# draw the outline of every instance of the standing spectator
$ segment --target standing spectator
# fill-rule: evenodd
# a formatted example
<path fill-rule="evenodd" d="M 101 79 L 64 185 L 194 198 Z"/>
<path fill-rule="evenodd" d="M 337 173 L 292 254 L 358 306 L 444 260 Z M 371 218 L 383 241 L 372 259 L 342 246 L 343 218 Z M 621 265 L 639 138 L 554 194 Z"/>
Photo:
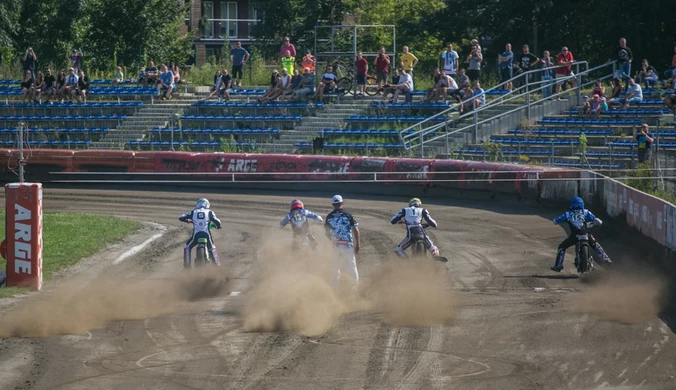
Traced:
<path fill-rule="evenodd" d="M 233 87 L 237 86 L 237 87 L 241 88 L 241 86 L 243 75 L 243 69 L 250 56 L 250 55 L 246 49 L 242 48 L 241 41 L 237 41 L 234 48 L 231 51 L 230 55 L 230 59 L 232 63 L 232 71 Z"/>
<path fill-rule="evenodd" d="M 481 48 L 478 43 L 478 42 L 475 38 L 472 42 L 472 47 L 471 51 L 466 60 L 469 65 L 467 73 L 468 76 L 472 82 L 479 82 L 481 73 L 481 64 L 483 60 L 483 56 L 481 52 Z"/>
<path fill-rule="evenodd" d="M 669 79 L 675 77 L 676 77 L 676 44 L 674 47 L 674 55 L 672 56 L 671 65 L 671 69 L 665 71 L 664 76 Z"/>
<path fill-rule="evenodd" d="M 76 90 L 77 90 L 79 78 L 75 73 L 75 69 L 71 67 L 69 70 L 69 74 L 66 78 L 65 83 L 62 94 L 62 102 L 63 98 L 67 97 L 71 100 L 70 96 L 74 95 Z"/>
<path fill-rule="evenodd" d="M 419 61 L 417 57 L 410 52 L 408 46 L 403 46 L 403 52 L 400 57 L 400 65 L 407 73 L 409 75 L 413 78 L 413 69 Z"/>
<path fill-rule="evenodd" d="M 399 83 L 393 87 L 395 87 L 395 91 L 392 99 L 389 103 L 396 103 L 400 94 L 406 94 L 412 92 L 414 87 L 413 82 L 412 76 L 408 74 L 404 68 L 401 68 L 400 72 Z"/>
<path fill-rule="evenodd" d="M 570 79 L 571 84 L 572 84 L 574 88 L 577 84 L 572 71 L 572 66 L 574 59 L 572 52 L 569 51 L 567 47 L 563 46 L 561 50 L 557 57 L 557 65 L 560 66 L 555 69 L 556 79 L 556 93 L 560 92 L 563 84 L 566 80 Z M 561 100 L 560 96 L 558 99 Z"/>
<path fill-rule="evenodd" d="M 87 75 L 86 76 L 84 72 L 81 68 L 78 75 L 78 88 L 74 91 L 76 99 L 79 103 L 81 96 L 85 104 L 86 102 L 86 97 L 89 87 L 90 83 L 89 79 Z"/>
<path fill-rule="evenodd" d="M 619 46 L 612 52 L 610 57 L 607 62 L 608 63 L 613 60 L 617 60 L 618 68 L 618 77 L 625 80 L 625 88 L 629 89 L 628 88 L 629 79 L 631 79 L 631 63 L 633 59 L 633 54 L 630 48 L 626 46 L 626 38 L 620 38 L 619 42 Z"/>
<path fill-rule="evenodd" d="M 311 73 L 315 73 L 316 64 L 316 60 L 314 56 L 311 54 L 311 50 L 307 48 L 306 53 L 306 54 L 302 59 L 302 67 L 304 72 L 304 68 L 309 68 Z"/>
<path fill-rule="evenodd" d="M 505 83 L 503 88 L 508 91 L 512 91 L 512 82 L 508 80 L 512 79 L 513 62 L 514 56 L 511 50 L 511 44 L 507 43 L 505 47 L 505 52 L 504 52 L 498 56 L 498 60 L 499 64 L 501 79 L 501 83 Z"/>
<path fill-rule="evenodd" d="M 164 96 L 162 96 L 161 100 L 168 100 L 170 97 L 173 90 L 174 84 L 174 75 L 165 65 L 161 65 L 161 73 L 159 77 L 159 82 L 157 86 L 158 95 L 162 95 L 163 90 L 164 92 Z"/>
<path fill-rule="evenodd" d="M 148 65 L 145 69 L 145 72 L 143 78 L 144 85 L 146 86 L 151 83 L 154 85 L 158 83 L 159 73 L 158 69 L 155 65 L 153 60 L 149 61 Z"/>
<path fill-rule="evenodd" d="M 27 98 L 30 100 L 34 83 L 32 74 L 30 69 L 26 69 L 22 78 L 20 85 L 23 96 L 22 103 L 24 103 Z"/>
<path fill-rule="evenodd" d="M 552 84 L 554 69 L 549 69 L 554 67 L 554 62 L 548 50 L 544 50 L 540 63 L 542 69 L 542 90 L 543 98 L 549 98 L 552 93 Z"/>
<path fill-rule="evenodd" d="M 391 61 L 389 56 L 387 55 L 384 47 L 381 47 L 379 53 L 375 59 L 374 62 L 376 69 L 376 78 L 378 85 L 379 89 L 382 89 L 384 83 L 387 83 L 387 79 L 389 72 L 389 65 Z"/>
<path fill-rule="evenodd" d="M 318 102 L 323 103 L 323 95 L 331 91 L 336 88 L 336 84 L 338 80 L 336 76 L 333 72 L 333 66 L 328 66 L 326 71 L 323 75 L 319 85 L 317 89 L 318 95 Z"/>
<path fill-rule="evenodd" d="M 280 48 L 280 57 L 282 57 L 286 55 L 286 51 L 288 50 L 289 51 L 291 56 L 294 57 L 296 56 L 296 50 L 294 45 L 290 43 L 290 39 L 289 37 L 285 37 L 283 41 L 283 43 Z"/>
<path fill-rule="evenodd" d="M 529 52 L 529 45 L 522 45 L 522 52 L 517 59 L 520 66 L 521 71 L 525 73 L 529 71 L 531 67 L 538 63 L 541 60 L 536 56 Z M 527 83 L 531 82 L 532 78 L 530 74 L 525 74 L 523 80 Z"/>
<path fill-rule="evenodd" d="M 626 96 L 623 100 L 623 104 L 622 109 L 627 109 L 630 103 L 640 103 L 643 99 L 643 95 L 641 86 L 631 79 L 629 81 L 629 87 L 627 90 Z"/>
<path fill-rule="evenodd" d="M 641 127 L 636 136 L 638 154 L 638 162 L 642 163 L 650 159 L 651 146 L 654 141 L 654 135 L 649 131 L 649 127 L 645 122 Z"/>
<path fill-rule="evenodd" d="M 425 103 L 429 103 L 434 97 L 436 94 L 437 86 L 441 77 L 441 72 L 439 67 L 434 68 L 433 82 L 432 87 L 428 88 L 426 92 L 426 95 L 424 101 Z"/>
<path fill-rule="evenodd" d="M 476 82 L 475 85 L 474 92 L 474 96 L 477 97 L 476 102 L 476 108 L 477 108 L 486 104 L 486 97 L 485 92 L 481 87 L 479 82 Z"/>
<path fill-rule="evenodd" d="M 363 56 L 363 54 L 360 50 L 357 54 L 357 58 L 355 62 L 356 76 L 356 81 L 358 88 L 358 96 L 365 96 L 365 89 L 368 71 L 368 62 Z"/>
<path fill-rule="evenodd" d="M 605 95 L 605 89 L 603 85 L 602 84 L 601 80 L 596 80 L 596 81 L 592 90 L 592 94 L 595 95 L 599 95 L 600 97 L 604 97 Z"/>
<path fill-rule="evenodd" d="M 456 77 L 458 67 L 459 59 L 457 52 L 453 50 L 453 46 L 450 42 L 447 46 L 447 50 L 442 53 L 440 59 L 441 57 L 440 65 L 446 75 L 450 76 L 454 78 Z"/>
<path fill-rule="evenodd" d="M 35 77 L 35 67 L 37 59 L 37 57 L 35 53 L 34 52 L 32 47 L 29 47 L 26 51 L 23 60 L 23 67 L 24 75 L 26 70 L 30 70 L 32 79 L 33 81 Z"/>
<path fill-rule="evenodd" d="M 299 100 L 304 101 L 308 101 L 308 95 L 313 94 L 315 86 L 315 74 L 311 72 L 310 67 L 305 67 L 303 70 L 303 77 L 301 81 L 298 86 L 298 88 L 295 93 Z"/>
<path fill-rule="evenodd" d="M 124 81 L 124 77 L 121 66 L 117 66 L 112 82 L 113 87 L 119 87 L 122 82 Z"/>
<path fill-rule="evenodd" d="M 281 60 L 282 70 L 286 69 L 288 75 L 293 74 L 295 63 L 295 57 L 291 55 L 291 51 L 287 50 Z"/>
<path fill-rule="evenodd" d="M 83 55 L 81 50 L 77 50 L 73 49 L 71 57 L 70 55 L 71 66 L 75 71 L 76 74 L 79 74 L 79 72 L 81 65 L 82 55 Z"/>
<path fill-rule="evenodd" d="M 643 59 L 641 65 L 641 69 L 638 75 L 635 80 L 638 84 L 639 83 L 643 82 L 646 89 L 649 89 L 651 85 L 656 85 L 658 81 L 657 71 L 654 67 L 649 64 L 647 59 Z"/>
<path fill-rule="evenodd" d="M 42 95 L 46 95 L 46 102 L 49 102 L 49 95 L 56 96 L 56 79 L 52 73 L 50 68 L 46 68 L 46 74 L 44 80 L 45 85 L 42 91 Z M 41 97 L 40 95 L 39 101 Z"/>

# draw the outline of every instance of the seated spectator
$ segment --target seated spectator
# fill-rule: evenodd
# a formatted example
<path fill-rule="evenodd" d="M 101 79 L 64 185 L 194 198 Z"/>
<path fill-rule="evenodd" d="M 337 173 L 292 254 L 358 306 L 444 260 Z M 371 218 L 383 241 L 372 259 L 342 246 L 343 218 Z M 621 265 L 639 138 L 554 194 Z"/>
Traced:
<path fill-rule="evenodd" d="M 181 80 L 179 67 L 173 62 L 171 62 L 168 68 L 173 74 L 174 76 L 174 85 L 176 85 L 184 82 L 185 81 Z"/>
<path fill-rule="evenodd" d="M 280 96 L 283 91 L 281 79 L 278 72 L 275 68 L 271 75 L 271 86 L 269 90 L 261 97 L 257 99 L 257 103 L 268 103 L 273 101 Z"/>
<path fill-rule="evenodd" d="M 149 61 L 148 66 L 147 68 L 146 66 L 144 77 L 143 76 L 144 85 L 147 86 L 150 84 L 154 84 L 153 85 L 158 83 L 159 76 L 159 72 L 153 61 Z"/>
<path fill-rule="evenodd" d="M 232 92 L 233 88 L 234 81 L 232 77 L 229 73 L 227 69 L 223 69 L 222 74 L 222 80 L 221 85 L 219 88 L 219 102 L 229 102 L 230 98 L 229 93 Z"/>
<path fill-rule="evenodd" d="M 32 89 L 31 98 L 35 104 L 40 104 L 40 97 L 44 88 L 45 83 L 44 81 L 44 77 L 41 71 L 38 71 L 37 75 L 35 79 L 34 84 Z"/>
<path fill-rule="evenodd" d="M 623 101 L 622 109 L 627 109 L 631 103 L 637 103 L 643 100 L 642 87 L 631 78 L 629 81 L 629 87 L 627 91 L 626 96 L 622 101 Z"/>
<path fill-rule="evenodd" d="M 119 87 L 122 82 L 124 81 L 124 77 L 121 66 L 117 66 L 112 82 L 112 86 L 115 87 Z"/>
<path fill-rule="evenodd" d="M 464 89 L 465 88 L 470 87 L 470 81 L 469 77 L 465 74 L 465 70 L 464 68 L 460 68 L 458 72 L 457 80 L 456 81 L 460 89 Z"/>
<path fill-rule="evenodd" d="M 424 99 L 424 103 L 429 103 L 435 95 L 436 93 L 436 87 L 439 82 L 441 73 L 439 67 L 436 67 L 434 71 L 433 82 L 432 87 L 428 88 L 426 91 L 426 95 Z"/>
<path fill-rule="evenodd" d="M 666 71 L 665 70 L 664 77 L 667 79 L 673 79 L 676 75 L 676 45 L 674 45 L 674 54 L 672 57 L 671 64 L 671 68 Z"/>
<path fill-rule="evenodd" d="M 474 95 L 474 91 L 472 90 L 470 86 L 460 89 L 463 91 L 462 100 L 464 103 L 458 107 L 460 114 L 468 113 L 472 111 L 475 107 L 477 99 L 473 99 Z"/>
<path fill-rule="evenodd" d="M 605 89 L 603 85 L 602 84 L 601 80 L 596 80 L 592 91 L 592 95 L 599 95 L 599 97 L 604 97 L 605 95 Z"/>
<path fill-rule="evenodd" d="M 474 96 L 477 97 L 476 102 L 476 108 L 477 108 L 486 104 L 486 97 L 485 92 L 481 87 L 479 82 L 476 82 L 475 85 L 474 92 Z"/>
<path fill-rule="evenodd" d="M 447 75 L 442 74 L 440 78 L 439 83 L 437 86 L 437 93 L 434 98 L 434 103 L 438 102 L 438 98 L 442 98 L 443 102 L 446 102 L 447 97 L 451 96 L 455 98 L 458 103 L 462 102 L 461 101 L 462 92 L 459 88 L 455 80 L 451 77 Z"/>
<path fill-rule="evenodd" d="M 641 68 L 638 75 L 635 80 L 639 85 L 642 81 L 644 83 L 646 90 L 653 86 L 657 84 L 658 80 L 657 72 L 653 66 L 649 65 L 647 59 L 643 59 L 641 64 Z"/>
<path fill-rule="evenodd" d="M 382 89 L 382 102 L 388 100 L 388 95 L 394 95 L 396 88 L 400 81 L 400 75 L 399 70 L 395 68 L 392 72 L 392 78 L 391 83 L 385 83 Z"/>
<path fill-rule="evenodd" d="M 80 70 L 79 73 L 77 88 L 74 92 L 77 101 L 79 102 L 81 97 L 86 104 L 86 96 L 89 89 L 90 83 L 88 76 L 84 72 L 83 70 Z"/>
<path fill-rule="evenodd" d="M 63 99 L 63 94 L 65 86 L 66 77 L 65 70 L 61 69 L 58 74 L 56 80 L 56 84 L 55 97 L 59 99 Z"/>
<path fill-rule="evenodd" d="M 308 66 L 303 69 L 303 76 L 294 94 L 299 100 L 304 101 L 308 101 L 307 96 L 314 93 L 315 79 L 315 75 Z"/>
<path fill-rule="evenodd" d="M 46 74 L 44 80 L 44 86 L 37 100 L 41 100 L 42 95 L 46 96 L 46 102 L 49 102 L 49 96 L 56 96 L 56 79 L 49 68 L 46 68 Z"/>
<path fill-rule="evenodd" d="M 595 94 L 591 100 L 590 102 L 589 100 L 590 105 L 587 114 L 584 116 L 591 118 L 596 117 L 597 119 L 600 114 L 601 106 L 601 99 L 599 95 Z"/>
<path fill-rule="evenodd" d="M 69 75 L 66 77 L 65 84 L 62 91 L 62 100 L 67 97 L 72 101 L 71 96 L 75 95 L 75 91 L 77 90 L 78 84 L 79 79 L 75 72 L 74 68 L 69 68 Z"/>
<path fill-rule="evenodd" d="M 282 68 L 280 78 L 282 85 L 282 94 L 284 94 L 291 83 L 291 81 L 292 75 L 287 72 L 286 68 Z"/>
<path fill-rule="evenodd" d="M 302 77 L 299 72 L 298 69 L 295 69 L 289 85 L 285 90 L 284 92 L 284 96 L 282 97 L 281 101 L 290 101 L 294 94 L 294 92 L 298 87 L 302 79 Z"/>
<path fill-rule="evenodd" d="M 621 99 L 619 97 L 624 90 L 624 87 L 623 87 L 620 79 L 615 78 L 611 80 L 611 84 L 613 87 L 610 97 L 607 98 L 607 102 L 610 106 L 615 100 Z"/>
<path fill-rule="evenodd" d="M 579 110 L 579 116 L 582 117 L 589 117 L 592 109 L 591 104 L 589 97 L 589 96 L 585 95 L 583 98 L 583 105 L 581 110 Z M 594 95 L 594 97 L 598 97 L 598 95 Z"/>
<path fill-rule="evenodd" d="M 673 112 L 674 115 L 676 115 L 676 93 L 672 93 L 672 94 L 668 96 L 664 99 L 664 103 L 669 110 Z"/>
<path fill-rule="evenodd" d="M 32 94 L 34 82 L 33 81 L 33 76 L 31 71 L 27 69 L 24 73 L 23 77 L 20 84 L 23 96 L 22 102 L 23 104 L 28 97 L 30 101 Z"/>
<path fill-rule="evenodd" d="M 139 73 L 136 85 L 138 86 L 141 85 L 146 85 L 145 80 L 145 67 L 142 66 L 139 71 Z"/>
<path fill-rule="evenodd" d="M 328 66 L 326 71 L 323 75 L 319 85 L 317 89 L 318 98 L 318 102 L 323 103 L 323 95 L 330 92 L 336 88 L 337 84 L 336 84 L 338 80 L 336 76 L 333 72 L 333 66 Z"/>
<path fill-rule="evenodd" d="M 161 72 L 159 76 L 159 81 L 157 85 L 158 96 L 164 92 L 164 94 L 161 98 L 161 100 L 168 100 L 170 97 L 174 87 L 174 75 L 165 65 L 161 65 Z"/>
<path fill-rule="evenodd" d="M 395 91 L 392 100 L 390 100 L 390 103 L 396 103 L 400 94 L 407 94 L 412 92 L 414 87 L 412 77 L 404 68 L 401 68 L 400 71 L 399 83 L 395 86 Z"/>
<path fill-rule="evenodd" d="M 202 101 L 206 101 L 210 99 L 212 97 L 216 96 L 222 88 L 223 76 L 222 72 L 221 70 L 217 70 L 214 76 L 214 83 L 209 94 L 203 99 L 199 100 Z"/>
<path fill-rule="evenodd" d="M 609 110 L 609 108 L 605 97 L 600 97 L 601 104 L 600 105 L 598 109 L 594 112 L 593 113 L 593 119 L 598 119 L 602 113 Z"/>

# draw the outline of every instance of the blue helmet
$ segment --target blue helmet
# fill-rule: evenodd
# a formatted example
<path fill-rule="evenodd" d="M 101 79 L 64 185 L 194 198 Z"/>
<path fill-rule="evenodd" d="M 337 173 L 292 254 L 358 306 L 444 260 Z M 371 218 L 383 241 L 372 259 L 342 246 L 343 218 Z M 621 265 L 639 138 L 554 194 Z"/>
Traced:
<path fill-rule="evenodd" d="M 584 202 L 582 198 L 580 197 L 575 197 L 571 199 L 570 204 L 570 209 L 584 209 Z"/>

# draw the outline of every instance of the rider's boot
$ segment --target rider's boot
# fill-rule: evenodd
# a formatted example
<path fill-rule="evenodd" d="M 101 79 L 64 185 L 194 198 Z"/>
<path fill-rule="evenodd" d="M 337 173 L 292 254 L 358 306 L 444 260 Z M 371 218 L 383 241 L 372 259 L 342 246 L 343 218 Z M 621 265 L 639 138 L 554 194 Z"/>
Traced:
<path fill-rule="evenodd" d="M 433 256 L 439 256 L 440 252 L 437 246 L 432 245 L 429 250 L 430 252 Z"/>
<path fill-rule="evenodd" d="M 191 252 L 190 248 L 186 245 L 184 247 L 184 269 L 190 269 L 191 267 Z"/>
<path fill-rule="evenodd" d="M 609 257 L 605 252 L 601 245 L 597 242 L 594 248 L 593 248 L 598 256 L 602 259 L 603 262 L 608 263 L 612 263 L 611 259 Z"/>
<path fill-rule="evenodd" d="M 565 256 L 565 249 L 559 249 L 557 253 L 556 261 L 554 266 L 550 268 L 552 271 L 559 272 L 563 269 L 563 264 Z"/>
<path fill-rule="evenodd" d="M 403 258 L 406 258 L 407 256 L 403 249 L 399 246 L 395 249 L 395 253 L 399 256 Z"/>
<path fill-rule="evenodd" d="M 215 245 L 212 245 L 211 254 L 213 261 L 215 265 L 219 266 L 221 265 Z"/>

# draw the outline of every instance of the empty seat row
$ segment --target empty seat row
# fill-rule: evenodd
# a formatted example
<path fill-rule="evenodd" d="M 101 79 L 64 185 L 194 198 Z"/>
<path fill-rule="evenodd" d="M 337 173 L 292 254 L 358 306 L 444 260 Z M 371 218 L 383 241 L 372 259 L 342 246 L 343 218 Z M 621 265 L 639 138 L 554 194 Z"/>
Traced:
<path fill-rule="evenodd" d="M 491 141 L 500 143 L 505 144 L 513 144 L 536 145 L 579 145 L 579 139 L 553 139 L 555 140 L 547 139 L 533 139 L 513 138 L 509 138 L 491 137 Z"/>
<path fill-rule="evenodd" d="M 416 130 L 411 129 L 403 131 L 395 130 L 391 129 L 391 130 L 363 129 L 331 129 L 327 128 L 322 130 L 323 135 L 352 135 L 375 136 L 398 136 L 399 134 L 406 135 L 414 133 Z M 432 135 L 436 134 L 436 130 L 426 133 L 426 135 Z"/>
<path fill-rule="evenodd" d="M 261 115 L 252 116 L 234 115 L 183 115 L 181 119 L 186 120 L 252 120 L 266 120 L 289 121 L 298 121 L 302 119 L 302 116 L 296 115 L 267 115 L 269 116 Z"/>
<path fill-rule="evenodd" d="M 438 108 L 443 109 L 451 107 L 451 104 L 445 103 L 392 103 L 378 102 L 374 102 L 369 106 L 377 108 L 409 108 L 413 109 L 432 108 Z"/>
<path fill-rule="evenodd" d="M 520 150 L 512 149 L 505 149 L 500 151 L 501 154 L 506 155 L 530 155 L 549 156 L 558 154 L 556 150 L 546 149 L 524 149 Z M 458 150 L 458 153 L 472 155 L 482 155 L 490 153 L 481 148 L 466 148 Z"/>
<path fill-rule="evenodd" d="M 584 153 L 588 157 L 609 157 L 624 158 L 628 158 L 632 157 L 635 153 L 627 152 L 614 152 L 602 151 L 598 152 L 594 151 L 588 151 Z M 579 156 L 582 154 L 580 153 L 575 154 Z"/>
<path fill-rule="evenodd" d="M 12 85 L 17 84 L 17 85 L 21 83 L 21 80 L 0 80 L 0 85 Z"/>
<path fill-rule="evenodd" d="M 600 120 L 594 119 L 572 118 L 550 118 L 546 117 L 541 120 L 536 121 L 539 124 L 571 124 L 594 125 L 638 125 L 642 123 L 642 121 L 637 119 L 620 119 Z"/>
<path fill-rule="evenodd" d="M 541 128 L 539 129 L 516 129 L 508 131 L 509 134 L 527 134 L 550 135 L 579 135 L 583 133 L 589 136 L 593 135 L 596 136 L 605 136 L 613 134 L 613 130 L 609 129 L 558 129 Z"/>
<path fill-rule="evenodd" d="M 439 117 L 431 118 L 423 116 L 351 116 L 343 120 L 346 121 L 358 121 L 381 122 L 388 122 L 392 121 L 407 122 L 420 122 L 426 119 L 429 119 L 429 121 L 442 122 L 446 120 L 444 117 Z"/>
<path fill-rule="evenodd" d="M 23 142 L 32 145 L 92 145 L 94 141 L 88 140 L 75 140 L 71 141 L 63 140 L 29 140 Z M 11 145 L 18 144 L 18 142 L 11 140 L 0 140 L 0 145 Z"/>
<path fill-rule="evenodd" d="M 122 120 L 126 118 L 126 115 L 71 115 L 73 116 L 65 115 L 54 115 L 50 116 L 44 115 L 33 115 L 29 116 L 0 116 L 0 121 L 38 121 L 65 120 Z"/>
<path fill-rule="evenodd" d="M 301 102 L 283 102 L 261 103 L 230 102 L 217 102 L 202 101 L 192 104 L 192 106 L 199 107 L 228 107 L 251 108 L 295 108 L 299 107 L 316 108 L 320 108 L 324 107 L 324 103 L 316 103 L 316 104 Z"/>
<path fill-rule="evenodd" d="M 194 141 L 190 142 L 186 141 L 174 141 L 173 145 L 179 146 L 188 146 L 211 147 L 218 147 L 222 145 L 237 146 L 255 146 L 258 144 L 254 142 L 231 142 L 209 141 Z M 172 144 L 170 141 L 127 141 L 126 144 L 130 146 L 171 146 Z"/>
<path fill-rule="evenodd" d="M 140 101 L 136 102 L 91 102 L 87 103 L 81 102 L 72 102 L 53 102 L 37 105 L 29 103 L 0 103 L 0 108 L 29 108 L 33 107 L 38 108 L 107 108 L 112 107 L 116 108 L 121 107 L 139 107 L 143 106 L 143 102 Z"/>
<path fill-rule="evenodd" d="M 405 147 L 401 144 L 395 143 L 337 143 L 325 142 L 323 145 L 325 149 L 372 149 L 376 148 L 393 149 L 402 149 Z M 309 142 L 298 142 L 293 146 L 304 148 L 308 148 L 314 146 Z"/>
<path fill-rule="evenodd" d="M 645 96 L 666 95 L 673 94 L 675 90 L 671 89 L 662 90 L 656 89 L 642 89 L 642 94 Z M 624 91 L 620 93 L 621 96 L 626 95 L 626 91 Z"/>
<path fill-rule="evenodd" d="M 33 132 L 52 133 L 105 133 L 109 132 L 109 128 L 30 128 L 26 130 L 29 133 Z M 16 133 L 18 129 L 14 128 L 0 128 L 0 133 Z"/>
<path fill-rule="evenodd" d="M 636 140 L 630 139 L 624 139 L 622 140 L 617 140 L 609 142 L 606 143 L 606 147 L 607 146 L 629 147 L 637 144 Z M 660 148 L 672 148 L 676 147 L 676 142 L 660 142 L 659 145 Z"/>
<path fill-rule="evenodd" d="M 180 130 L 181 132 L 189 134 L 278 134 L 281 130 L 272 128 L 266 129 L 228 129 L 210 128 L 205 129 L 184 129 Z M 154 133 L 171 133 L 172 129 L 168 128 L 153 128 L 152 131 Z M 179 129 L 173 129 L 174 133 L 178 133 Z"/>
<path fill-rule="evenodd" d="M 641 106 L 642 105 L 661 105 L 663 104 L 663 100 L 657 99 L 653 99 L 651 100 L 643 100 L 639 102 L 633 103 L 633 104 Z M 619 100 L 614 100 L 612 104 L 613 105 L 620 105 L 623 103 Z"/>
<path fill-rule="evenodd" d="M 600 115 L 661 115 L 669 112 L 668 110 L 654 109 L 626 109 L 622 110 L 615 110 L 603 111 Z M 573 109 L 569 111 L 570 114 L 577 115 L 579 114 L 579 110 Z"/>
<path fill-rule="evenodd" d="M 568 161 L 555 161 L 550 164 L 554 166 L 567 167 L 582 168 L 605 169 L 622 169 L 626 168 L 626 164 L 622 163 L 612 163 L 614 164 L 606 163 L 596 163 L 592 162 L 584 163 Z"/>

